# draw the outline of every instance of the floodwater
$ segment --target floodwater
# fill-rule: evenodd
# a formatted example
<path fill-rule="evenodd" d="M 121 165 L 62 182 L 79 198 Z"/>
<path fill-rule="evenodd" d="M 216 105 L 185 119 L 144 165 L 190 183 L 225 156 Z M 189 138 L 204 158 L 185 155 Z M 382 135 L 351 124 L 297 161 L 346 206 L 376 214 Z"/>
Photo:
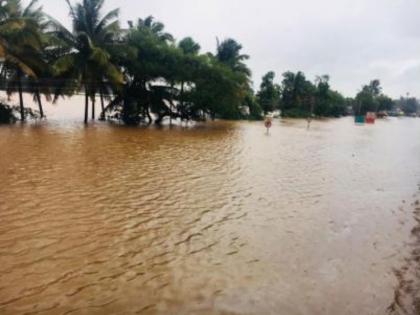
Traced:
<path fill-rule="evenodd" d="M 129 128 L 98 123 L 85 127 L 78 121 L 52 121 L 28 125 L 0 126 L 0 314 L 329 314 L 385 314 L 394 297 L 394 290 L 398 283 L 393 271 L 401 265 L 410 248 L 410 230 L 414 225 L 411 212 L 420 177 L 420 119 L 394 119 L 379 121 L 375 126 L 357 126 L 347 119 L 317 121 L 307 130 L 305 121 L 276 121 L 268 136 L 260 122 L 218 122 L 186 128 L 181 127 L 157 129 Z"/>

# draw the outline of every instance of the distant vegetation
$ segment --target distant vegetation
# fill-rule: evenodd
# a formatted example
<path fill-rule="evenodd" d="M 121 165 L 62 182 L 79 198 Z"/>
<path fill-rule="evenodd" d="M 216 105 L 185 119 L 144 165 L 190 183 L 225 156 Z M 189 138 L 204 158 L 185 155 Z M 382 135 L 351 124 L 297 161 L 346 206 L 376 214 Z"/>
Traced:
<path fill-rule="evenodd" d="M 164 25 L 150 16 L 128 24 L 125 29 L 120 26 L 118 9 L 103 13 L 104 0 L 83 0 L 75 4 L 66 0 L 73 28 L 68 29 L 55 19 L 44 14 L 37 0 L 33 0 L 24 8 L 20 0 L 2 0 L 0 8 L 0 52 L 1 64 L 0 79 L 1 87 L 9 96 L 15 93 L 19 94 L 19 106 L 17 112 L 5 104 L 0 104 L 0 122 L 12 122 L 17 118 L 22 121 L 35 114 L 24 107 L 23 93 L 31 93 L 38 106 L 38 116 L 44 117 L 42 99 L 54 102 L 61 97 L 69 97 L 77 93 L 85 94 L 83 118 L 86 124 L 91 119 L 115 119 L 131 125 L 156 123 L 161 124 L 165 119 L 200 120 L 219 118 L 232 119 L 261 119 L 265 113 L 281 110 L 283 116 L 290 117 L 324 116 L 338 117 L 349 113 L 349 108 L 361 113 L 368 111 L 390 110 L 397 107 L 408 113 L 416 113 L 418 106 L 416 99 L 394 101 L 383 94 L 377 79 L 364 87 L 355 99 L 347 99 L 338 92 L 332 89 L 327 75 L 317 77 L 313 82 L 309 81 L 302 72 L 284 72 L 280 85 L 275 82 L 275 72 L 268 72 L 263 78 L 257 94 L 252 89 L 251 72 L 246 63 L 249 56 L 243 53 L 241 44 L 230 38 L 218 42 L 214 53 L 203 53 L 199 44 L 189 37 L 177 40 L 165 30 Z M 100 104 L 101 112 L 95 112 L 97 99 Z"/>
<path fill-rule="evenodd" d="M 382 88 L 379 80 L 372 80 L 368 85 L 363 85 L 360 91 L 355 98 L 347 98 L 337 91 L 332 89 L 330 85 L 330 80 L 329 75 L 317 76 L 314 82 L 308 81 L 303 72 L 284 72 L 281 84 L 275 84 L 275 72 L 269 72 L 263 76 L 259 92 L 257 94 L 257 100 L 264 112 L 267 113 L 280 110 L 283 117 L 302 118 L 311 116 L 324 117 L 338 117 L 350 114 L 359 115 L 364 115 L 368 112 L 397 114 L 412 115 L 417 113 L 420 109 L 419 103 L 416 98 L 402 97 L 398 100 L 394 100 L 382 92 Z"/>
<path fill-rule="evenodd" d="M 305 78 L 304 73 L 300 72 L 295 73 L 291 72 L 284 73 L 281 85 L 275 84 L 274 81 L 275 76 L 274 72 L 268 72 L 263 78 L 257 97 L 260 105 L 265 113 L 271 112 L 277 110 L 281 110 L 284 117 L 307 117 L 311 115 L 327 117 L 339 117 L 346 114 L 348 102 L 340 93 L 331 89 L 328 75 L 318 76 L 313 83 Z"/>

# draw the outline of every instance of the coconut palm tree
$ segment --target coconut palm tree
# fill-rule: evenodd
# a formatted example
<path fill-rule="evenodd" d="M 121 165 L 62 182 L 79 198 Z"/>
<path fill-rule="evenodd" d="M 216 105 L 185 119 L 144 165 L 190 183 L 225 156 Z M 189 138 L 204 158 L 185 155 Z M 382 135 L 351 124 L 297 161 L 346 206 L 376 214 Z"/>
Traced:
<path fill-rule="evenodd" d="M 237 42 L 233 39 L 227 39 L 221 42 L 222 43 L 217 42 L 217 52 L 216 57 L 218 61 L 228 66 L 235 72 L 243 74 L 247 77 L 251 77 L 251 72 L 247 65 L 244 62 L 249 59 L 249 55 L 241 54 L 242 45 Z"/>
<path fill-rule="evenodd" d="M 7 91 L 9 95 L 17 90 L 19 94 L 21 121 L 25 120 L 25 113 L 24 109 L 22 79 L 25 78 L 37 79 L 37 70 L 45 69 L 46 65 L 43 61 L 42 56 L 42 45 L 41 32 L 42 24 L 45 20 L 41 7 L 37 6 L 38 0 L 32 0 L 27 7 L 24 8 L 20 0 L 9 0 L 0 6 L 0 56 L 3 60 L 1 71 L 2 78 L 7 81 Z"/>
<path fill-rule="evenodd" d="M 22 6 L 20 1 L 12 0 L 6 1 L 0 1 L 0 57 L 2 61 L 8 60 L 17 64 L 22 68 L 23 72 L 29 75 L 34 75 L 32 69 L 22 61 L 16 53 L 16 48 L 24 43 L 28 43 L 37 44 L 38 32 L 31 21 L 22 17 Z M 32 1 L 26 9 L 27 12 L 33 7 L 34 3 Z M 19 40 L 18 45 L 16 45 L 17 39 Z"/>
<path fill-rule="evenodd" d="M 193 60 L 199 53 L 201 48 L 199 44 L 190 37 L 186 37 L 178 43 L 178 47 L 184 55 L 184 62 L 180 64 L 180 66 L 177 72 L 180 78 L 180 106 L 182 110 L 184 108 L 184 104 L 185 96 L 184 98 L 185 86 L 185 81 L 189 79 L 191 80 L 194 75 L 194 71 L 190 68 L 194 68 L 194 64 Z"/>
<path fill-rule="evenodd" d="M 42 104 L 41 95 L 45 95 L 47 100 L 51 100 L 51 91 L 49 79 L 52 75 L 52 68 L 50 65 L 52 61 L 56 59 L 57 53 L 52 47 L 54 44 L 54 38 L 48 32 L 50 23 L 42 10 L 42 6 L 37 6 L 39 0 L 33 0 L 22 12 L 22 20 L 28 20 L 35 24 L 37 33 L 36 34 L 39 47 L 37 49 L 29 48 L 31 59 L 29 62 L 32 66 L 35 75 L 25 75 L 25 87 L 26 91 L 32 93 L 34 102 L 38 104 L 39 111 L 41 119 L 45 117 Z M 8 90 L 8 94 L 15 92 L 15 88 L 11 85 Z"/>
<path fill-rule="evenodd" d="M 165 25 L 159 21 L 155 21 L 154 17 L 153 16 L 149 16 L 144 19 L 139 18 L 137 22 L 136 29 L 140 31 L 144 31 L 149 32 L 155 36 L 155 37 L 161 41 L 166 43 L 170 43 L 174 42 L 174 38 L 171 34 L 164 31 L 165 27 Z M 131 29 L 132 28 L 132 24 L 130 24 Z"/>
<path fill-rule="evenodd" d="M 174 94 L 175 90 L 172 83 L 176 81 L 174 73 L 176 62 L 182 53 L 172 44 L 173 40 L 173 36 L 165 32 L 163 24 L 154 20 L 152 16 L 145 19 L 139 19 L 136 25 L 130 22 L 130 29 L 124 39 L 123 48 L 115 54 L 124 70 L 125 80 L 126 84 L 124 88 L 112 101 L 107 108 L 108 112 L 117 108 L 121 108 L 121 117 L 124 122 L 128 124 L 135 124 L 147 119 L 150 124 L 153 121 L 151 113 L 158 116 L 157 123 L 161 122 L 164 116 L 170 115 L 170 111 L 167 107 L 168 99 L 170 94 Z"/>
<path fill-rule="evenodd" d="M 187 37 L 183 39 L 178 43 L 178 47 L 182 50 L 184 54 L 189 55 L 197 55 L 199 52 L 201 48 L 200 45 L 196 42 L 190 37 Z"/>
<path fill-rule="evenodd" d="M 74 6 L 67 0 L 73 24 L 73 30 L 69 31 L 57 21 L 53 21 L 56 37 L 60 39 L 63 47 L 68 49 L 55 63 L 56 72 L 58 81 L 55 91 L 56 98 L 61 95 L 66 94 L 72 94 L 83 87 L 85 94 L 85 113 L 84 122 L 88 123 L 88 107 L 90 98 L 92 105 L 92 119 L 95 119 L 95 100 L 97 92 L 102 93 L 105 82 L 115 88 L 119 88 L 123 83 L 123 75 L 113 61 L 110 52 L 112 46 L 116 44 L 119 34 L 118 10 L 114 10 L 102 16 L 101 13 L 103 6 L 105 0 L 84 0 Z"/>

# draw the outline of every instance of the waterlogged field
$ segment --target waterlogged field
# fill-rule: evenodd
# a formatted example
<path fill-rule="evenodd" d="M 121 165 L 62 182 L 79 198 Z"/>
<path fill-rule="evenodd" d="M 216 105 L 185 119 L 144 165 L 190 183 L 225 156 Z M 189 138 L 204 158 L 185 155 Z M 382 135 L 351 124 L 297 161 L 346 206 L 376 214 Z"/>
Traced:
<path fill-rule="evenodd" d="M 384 314 L 394 299 L 398 278 L 394 274 L 411 250 L 410 232 L 414 225 L 412 204 L 417 198 L 420 175 L 420 119 L 394 119 L 379 121 L 375 126 L 355 126 L 351 119 L 314 121 L 309 131 L 305 121 L 275 121 L 270 135 L 266 135 L 262 123 L 212 123 L 189 128 L 144 129 L 95 124 L 86 127 L 78 122 L 54 122 L 0 127 L 0 314 L 311 314 Z"/>

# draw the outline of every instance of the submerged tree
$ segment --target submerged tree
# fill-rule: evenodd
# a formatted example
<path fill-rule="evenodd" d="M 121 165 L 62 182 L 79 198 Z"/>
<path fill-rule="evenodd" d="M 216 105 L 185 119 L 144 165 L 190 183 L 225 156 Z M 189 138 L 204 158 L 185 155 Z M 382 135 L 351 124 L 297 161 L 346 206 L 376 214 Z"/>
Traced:
<path fill-rule="evenodd" d="M 177 82 L 178 80 L 180 85 L 179 100 L 179 110 L 184 113 L 187 111 L 185 106 L 186 96 L 185 85 L 188 85 L 189 89 L 190 90 L 196 75 L 197 75 L 197 71 L 199 60 L 197 57 L 201 48 L 199 44 L 194 41 L 191 37 L 187 37 L 178 42 L 178 47 L 182 52 L 183 55 L 182 60 L 179 64 L 179 68 L 177 72 Z"/>
<path fill-rule="evenodd" d="M 330 86 L 330 82 L 329 84 L 330 77 L 327 75 L 323 75 L 321 76 L 317 76 L 315 80 L 315 89 L 316 87 L 315 96 L 315 108 L 313 108 L 313 112 L 314 112 L 318 115 L 322 116 L 324 114 L 328 112 L 330 104 L 330 91 L 331 93 Z"/>
<path fill-rule="evenodd" d="M 386 95 L 382 94 L 380 95 L 379 95 L 377 100 L 378 102 L 378 111 L 390 111 L 394 109 L 396 103 L 395 102 L 392 98 Z"/>
<path fill-rule="evenodd" d="M 275 73 L 271 71 L 263 76 L 261 85 L 260 86 L 260 90 L 257 95 L 259 103 L 261 107 L 265 113 L 271 112 L 279 108 L 280 100 L 280 86 L 274 83 Z"/>
<path fill-rule="evenodd" d="M 345 115 L 347 110 L 347 103 L 343 95 L 338 92 L 331 89 L 330 82 L 330 77 L 327 75 L 323 75 L 321 76 L 317 76 L 315 82 L 315 88 L 316 86 L 314 109 L 313 113 L 317 116 L 338 117 Z"/>
<path fill-rule="evenodd" d="M 56 99 L 61 95 L 71 95 L 80 89 L 84 88 L 85 98 L 85 107 L 84 122 L 88 123 L 88 107 L 90 98 L 92 105 L 92 119 L 95 119 L 95 101 L 97 92 L 102 95 L 105 84 L 111 85 L 114 89 L 118 89 L 123 83 L 123 76 L 119 69 L 113 62 L 109 51 L 113 45 L 117 43 L 119 26 L 118 17 L 118 10 L 111 11 L 101 16 L 104 0 L 84 0 L 74 6 L 67 0 L 73 24 L 73 30 L 69 31 L 57 21 L 54 21 L 55 31 L 55 35 L 61 41 L 60 45 L 65 53 L 56 60 L 55 64 L 57 83 L 55 87 L 55 93 Z"/>
<path fill-rule="evenodd" d="M 345 98 L 338 92 L 331 89 L 330 84 L 330 79 L 328 75 L 317 76 L 314 83 L 306 79 L 304 72 L 292 73 L 294 72 L 284 72 L 283 79 L 281 87 L 279 87 L 280 92 L 280 106 L 283 116 L 288 117 L 304 118 L 312 116 L 327 117 L 338 117 L 346 114 L 347 103 Z M 267 85 L 267 79 L 271 79 L 270 72 L 263 82 L 264 85 Z"/>
<path fill-rule="evenodd" d="M 137 124 L 144 119 L 148 119 L 150 124 L 152 121 L 151 111 L 155 111 L 158 116 L 157 123 L 160 123 L 164 116 L 169 113 L 165 100 L 172 99 L 172 89 L 167 83 L 166 79 L 173 71 L 178 56 L 176 48 L 169 45 L 172 40 L 172 36 L 164 31 L 164 24 L 155 21 L 151 16 L 145 19 L 139 19 L 136 25 L 131 24 L 130 30 L 123 42 L 124 47 L 121 51 L 117 53 L 117 58 L 120 65 L 124 69 L 125 83 L 124 88 L 117 94 L 107 109 L 109 111 L 115 110 L 120 112 L 121 119 L 127 124 Z"/>
<path fill-rule="evenodd" d="M 306 117 L 310 113 L 312 105 L 314 101 L 314 96 L 316 89 L 314 85 L 309 81 L 308 81 L 303 73 L 299 71 L 300 72 L 295 73 L 291 72 L 287 72 L 283 74 L 282 88 L 282 109 L 284 115 L 297 116 L 302 116 Z"/>
<path fill-rule="evenodd" d="M 376 79 L 377 80 L 373 80 L 368 84 L 363 86 L 362 89 L 356 96 L 355 112 L 360 115 L 364 115 L 368 112 L 377 112 L 381 110 L 386 110 L 392 108 L 392 104 L 390 102 L 389 98 L 385 96 L 382 92 L 382 88 L 380 84 L 380 81 Z"/>
<path fill-rule="evenodd" d="M 187 120 L 200 120 L 208 117 L 237 117 L 244 98 L 244 88 L 248 86 L 249 79 L 248 75 L 249 71 L 242 62 L 243 58 L 240 54 L 241 46 L 231 39 L 230 44 L 235 43 L 232 54 L 221 53 L 231 48 L 227 43 L 224 48 L 218 47 L 219 57 L 211 54 L 200 54 L 200 46 L 193 39 L 188 37 L 183 39 L 175 46 L 173 36 L 166 32 L 163 24 L 149 17 L 145 19 L 139 19 L 136 24 L 131 23 L 128 33 L 123 39 L 124 48 L 117 52 L 115 57 L 124 71 L 125 83 L 124 88 L 119 92 L 107 108 L 108 112 L 114 112 L 127 124 L 137 124 L 144 121 L 150 124 L 153 120 L 157 124 L 161 124 L 165 118 Z"/>
<path fill-rule="evenodd" d="M 1 76 L 5 83 L 5 87 L 9 95 L 17 91 L 19 95 L 20 117 L 21 121 L 25 121 L 25 113 L 23 97 L 23 79 L 29 80 L 30 83 L 37 82 L 39 75 L 48 67 L 43 58 L 43 48 L 42 32 L 45 25 L 44 15 L 41 7 L 37 7 L 38 0 L 32 0 L 27 7 L 23 7 L 20 0 L 9 0 L 0 7 L 0 47 L 0 54 L 4 59 L 1 70 Z M 41 115 L 43 115 L 42 107 L 39 102 Z"/>
<path fill-rule="evenodd" d="M 250 89 L 251 79 L 251 71 L 244 61 L 249 60 L 249 55 L 242 53 L 243 46 L 231 37 L 219 43 L 218 41 L 217 46 L 216 61 L 220 64 L 220 68 L 214 61 L 215 68 L 219 68 L 220 73 L 224 73 L 224 78 L 226 81 L 226 97 L 220 105 L 227 111 L 221 115 L 225 118 L 236 118 L 240 117 L 239 109 L 242 105 Z"/>
<path fill-rule="evenodd" d="M 13 123 L 17 120 L 14 113 L 14 108 L 13 108 L 8 105 L 1 103 L 0 104 L 0 124 L 8 124 Z"/>

